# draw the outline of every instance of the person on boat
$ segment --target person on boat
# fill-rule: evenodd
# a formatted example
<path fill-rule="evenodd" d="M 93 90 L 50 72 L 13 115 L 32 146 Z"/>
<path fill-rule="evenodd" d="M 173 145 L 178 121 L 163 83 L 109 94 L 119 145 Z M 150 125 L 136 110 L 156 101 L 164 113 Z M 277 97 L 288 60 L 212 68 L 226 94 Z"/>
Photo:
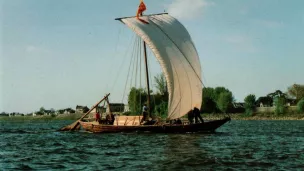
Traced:
<path fill-rule="evenodd" d="M 180 118 L 173 120 L 175 121 L 174 124 L 182 124 L 182 122 Z"/>
<path fill-rule="evenodd" d="M 198 108 L 194 107 L 193 112 L 195 119 L 195 123 L 200 123 L 198 121 L 198 117 L 200 119 L 201 123 L 204 123 L 204 121 L 201 116 L 200 114 L 200 110 Z"/>
<path fill-rule="evenodd" d="M 113 124 L 115 120 L 115 118 L 114 114 L 110 113 L 112 114 L 107 114 L 106 117 L 106 123 L 110 125 L 114 125 Z"/>
<path fill-rule="evenodd" d="M 193 110 L 191 110 L 187 113 L 188 117 L 188 120 L 190 124 L 193 124 L 194 120 L 193 122 L 194 118 L 194 115 Z"/>
<path fill-rule="evenodd" d="M 142 113 L 143 111 L 143 118 L 142 118 L 140 123 L 144 123 L 143 122 L 148 120 L 148 108 L 146 104 L 144 104 L 143 109 Z"/>
<path fill-rule="evenodd" d="M 98 111 L 96 111 L 95 116 L 95 120 L 96 122 L 100 122 L 100 115 Z"/>

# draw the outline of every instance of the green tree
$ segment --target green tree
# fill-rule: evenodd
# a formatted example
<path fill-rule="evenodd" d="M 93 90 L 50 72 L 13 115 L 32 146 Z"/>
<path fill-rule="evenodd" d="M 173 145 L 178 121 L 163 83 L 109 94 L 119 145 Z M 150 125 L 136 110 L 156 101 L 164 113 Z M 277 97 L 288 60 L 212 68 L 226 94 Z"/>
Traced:
<path fill-rule="evenodd" d="M 276 90 L 275 92 L 271 93 L 270 93 L 266 96 L 273 98 L 271 99 L 275 99 L 277 97 L 283 97 L 285 100 L 287 98 L 287 94 L 284 93 L 280 90 Z"/>
<path fill-rule="evenodd" d="M 9 114 L 10 113 L 2 112 L 1 111 L 0 116 L 8 116 Z"/>
<path fill-rule="evenodd" d="M 204 87 L 203 90 L 202 97 L 203 95 L 202 100 L 202 107 L 201 105 L 202 112 L 209 113 L 215 113 L 217 109 L 216 106 L 215 92 L 214 88 L 208 87 Z"/>
<path fill-rule="evenodd" d="M 283 97 L 275 97 L 274 101 L 275 107 L 275 114 L 280 115 L 280 114 L 284 114 L 286 109 L 285 107 L 285 103 L 286 99 Z"/>
<path fill-rule="evenodd" d="M 213 97 L 214 101 L 217 101 L 219 98 L 220 94 L 226 92 L 231 94 L 232 96 L 232 92 L 226 88 L 224 87 L 217 87 L 214 89 L 214 93 Z"/>
<path fill-rule="evenodd" d="M 204 89 L 203 87 L 202 103 L 202 107 L 201 105 L 202 112 L 210 113 L 214 113 L 222 111 L 219 106 L 221 106 L 221 104 L 218 104 L 220 96 L 222 93 L 226 93 L 231 95 L 231 98 L 232 100 L 229 102 L 228 107 L 226 111 L 227 113 L 227 111 L 232 104 L 233 100 L 232 92 L 226 88 L 224 87 L 219 87 L 213 88 L 209 87 L 205 87 Z"/>
<path fill-rule="evenodd" d="M 154 77 L 155 82 L 155 86 L 157 89 L 159 94 L 163 95 L 167 95 L 168 91 L 167 89 L 167 85 L 165 77 L 163 73 L 161 73 Z"/>
<path fill-rule="evenodd" d="M 230 92 L 224 92 L 220 93 L 220 94 L 217 100 L 217 107 L 220 108 L 218 109 L 224 113 L 226 113 L 228 109 L 231 105 L 233 100 L 232 93 Z"/>
<path fill-rule="evenodd" d="M 55 109 L 53 108 L 50 109 L 51 114 L 55 114 Z"/>
<path fill-rule="evenodd" d="M 303 98 L 304 98 L 304 85 L 296 84 L 293 85 L 289 87 L 288 88 L 288 94 L 292 97 L 296 98 L 297 102 L 298 101 Z"/>
<path fill-rule="evenodd" d="M 211 87 L 204 87 L 203 90 L 203 97 L 207 97 L 213 100 L 216 100 L 215 93 L 215 89 Z"/>
<path fill-rule="evenodd" d="M 253 111 L 254 111 L 256 98 L 255 95 L 251 94 L 248 94 L 250 95 L 246 96 L 244 100 L 245 104 L 245 113 L 248 115 L 252 115 Z"/>
<path fill-rule="evenodd" d="M 168 115 L 167 114 L 168 95 L 154 94 L 152 94 L 151 97 L 151 101 L 150 105 L 151 111 L 151 117 L 155 116 L 153 115 L 158 115 L 158 117 L 160 113 Z M 166 108 L 164 111 L 164 104 L 166 104 Z"/>
<path fill-rule="evenodd" d="M 160 113 L 164 114 L 163 113 L 167 114 L 168 98 L 169 98 L 168 94 L 167 85 L 165 77 L 163 73 L 161 73 L 154 77 L 155 81 L 155 86 L 158 91 L 157 90 L 157 94 L 155 94 L 151 95 L 151 111 L 153 111 L 152 114 L 154 114 L 159 115 Z M 166 105 L 166 110 L 165 108 Z"/>
<path fill-rule="evenodd" d="M 154 113 L 158 116 L 162 118 L 166 118 L 168 114 L 168 102 L 163 101 L 155 107 Z"/>
<path fill-rule="evenodd" d="M 304 98 L 302 98 L 297 104 L 297 106 L 298 112 L 303 113 L 304 113 Z"/>
<path fill-rule="evenodd" d="M 147 92 L 142 89 L 141 88 L 137 89 L 134 87 L 132 87 L 130 93 L 129 91 L 128 102 L 129 108 L 132 114 L 139 115 L 141 114 L 141 109 L 144 103 L 147 103 Z"/>
<path fill-rule="evenodd" d="M 45 108 L 43 107 L 42 106 L 39 110 L 39 112 L 44 113 L 45 112 Z"/>

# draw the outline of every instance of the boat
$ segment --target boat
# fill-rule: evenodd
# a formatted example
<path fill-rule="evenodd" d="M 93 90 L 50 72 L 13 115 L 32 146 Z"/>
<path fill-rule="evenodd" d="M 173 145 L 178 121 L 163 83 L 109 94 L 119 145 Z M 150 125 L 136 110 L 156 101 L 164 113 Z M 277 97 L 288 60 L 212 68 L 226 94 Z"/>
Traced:
<path fill-rule="evenodd" d="M 106 125 L 96 124 L 93 122 L 86 122 L 80 121 L 80 123 L 84 130 L 94 133 L 115 133 L 126 132 L 124 133 L 131 132 L 141 132 L 162 133 L 193 133 L 197 132 L 204 133 L 211 133 L 215 132 L 215 130 L 227 122 L 231 120 L 228 116 L 227 118 L 219 120 L 212 121 L 208 121 L 203 123 L 191 124 L 171 124 L 149 125 L 139 125 L 135 126 L 121 125 Z"/>
<path fill-rule="evenodd" d="M 136 16 L 117 18 L 115 20 L 119 21 L 125 25 L 135 33 L 141 40 L 143 47 L 143 53 L 145 64 L 145 69 L 147 93 L 147 101 L 148 109 L 150 109 L 150 95 L 149 74 L 147 60 L 147 45 L 158 61 L 161 67 L 166 80 L 168 91 L 168 106 L 167 121 L 170 121 L 181 118 L 194 108 L 201 109 L 202 99 L 202 90 L 203 86 L 201 68 L 198 54 L 190 35 L 185 27 L 176 19 L 167 13 L 163 13 L 147 15 L 142 14 L 146 9 L 145 4 L 141 0 Z M 215 132 L 215 130 L 231 120 L 229 116 L 222 119 L 210 121 L 205 121 L 202 123 L 191 124 L 185 121 L 180 124 L 171 123 L 154 118 L 150 124 L 141 124 L 142 116 L 116 116 L 113 124 L 101 123 L 84 118 L 103 101 L 110 105 L 108 98 L 110 94 L 107 94 L 104 98 L 92 107 L 86 114 L 73 124 L 60 130 L 72 130 L 79 129 L 80 125 L 84 130 L 95 133 L 139 132 L 172 133 L 203 132 Z M 152 111 L 148 111 L 150 117 Z"/>

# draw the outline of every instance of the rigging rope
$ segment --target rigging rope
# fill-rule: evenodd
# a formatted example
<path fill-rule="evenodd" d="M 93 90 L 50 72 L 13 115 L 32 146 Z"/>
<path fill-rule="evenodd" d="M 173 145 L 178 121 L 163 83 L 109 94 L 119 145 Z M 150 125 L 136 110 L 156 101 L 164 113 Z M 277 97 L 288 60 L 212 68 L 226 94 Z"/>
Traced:
<path fill-rule="evenodd" d="M 205 84 L 203 84 L 203 88 L 207 87 L 205 86 L 207 85 L 204 85 L 208 82 L 206 82 L 206 78 L 204 72 L 202 72 L 202 77 L 205 83 Z"/>
<path fill-rule="evenodd" d="M 151 66 L 151 60 L 152 59 L 148 58 L 148 70 L 150 71 L 149 80 L 150 88 L 151 86 L 150 91 L 151 89 L 153 93 L 153 91 L 152 87 L 153 83 L 152 74 L 150 64 Z M 156 95 L 152 96 L 153 100 L 153 105 L 155 110 L 156 103 L 155 100 L 155 96 Z M 148 55 L 151 56 L 152 56 L 152 54 L 151 50 L 149 50 Z"/>
<path fill-rule="evenodd" d="M 125 94 L 127 87 L 129 79 L 130 72 L 133 59 L 134 59 L 134 54 L 133 56 L 134 50 L 135 47 L 133 47 L 133 52 L 131 53 L 129 66 L 127 75 L 126 80 L 125 86 L 122 99 L 122 104 L 125 96 Z M 132 75 L 131 76 L 132 78 Z"/>
<path fill-rule="evenodd" d="M 136 107 L 137 97 L 137 93 L 138 91 L 136 90 L 137 84 L 137 78 L 138 62 L 138 58 L 140 57 L 138 51 L 140 44 L 141 40 L 140 37 L 137 37 L 137 39 L 135 43 L 134 44 L 134 51 L 133 51 L 134 53 L 132 54 L 134 58 L 137 58 L 135 59 L 134 59 L 132 67 L 132 72 L 131 76 L 130 89 L 132 88 L 133 78 L 134 77 L 135 77 L 134 86 L 135 90 L 134 95 L 134 103 L 135 101 L 133 108 L 134 106 L 135 111 L 137 111 L 137 105 Z M 134 76 L 133 74 L 134 72 Z"/>
<path fill-rule="evenodd" d="M 114 51 L 114 58 L 115 59 L 117 55 L 117 51 L 118 43 L 120 39 L 120 36 L 122 28 L 120 27 L 119 26 L 118 34 L 115 46 Z M 111 73 L 113 68 L 114 62 L 112 62 L 110 69 L 110 72 L 108 73 Z M 108 90 L 109 82 L 107 82 L 106 86 L 106 90 Z M 114 60 L 112 60 L 114 61 L 116 60 Z"/>
<path fill-rule="evenodd" d="M 119 42 L 122 29 L 122 27 L 117 28 L 119 29 L 118 32 L 118 36 L 116 41 L 115 48 L 114 52 L 115 52 L 114 54 L 114 59 L 117 55 L 117 51 L 118 43 Z M 112 73 L 112 71 L 114 67 L 115 62 L 112 62 L 111 66 L 110 67 L 109 73 Z M 121 6 L 119 10 L 119 14 L 121 15 L 123 7 Z M 108 90 L 108 88 L 109 82 L 107 82 L 106 86 L 106 90 Z M 111 61 L 116 61 L 113 59 L 111 56 Z M 115 85 L 116 79 L 114 82 L 114 86 Z M 110 92 L 113 90 L 111 88 Z M 112 88 L 113 86 L 110 87 Z"/>
<path fill-rule="evenodd" d="M 140 52 L 138 53 L 139 48 L 140 44 L 140 40 L 138 41 L 137 42 L 137 51 L 136 55 L 135 68 L 135 79 L 134 86 L 136 89 L 137 85 L 137 79 L 138 67 L 138 63 L 140 56 Z"/>
<path fill-rule="evenodd" d="M 121 64 L 120 63 L 119 69 L 116 76 L 112 86 L 111 87 L 110 92 L 112 92 L 115 86 L 119 76 L 122 71 L 122 69 L 121 69 L 123 65 L 125 62 L 126 58 L 124 57 Z M 135 37 L 135 36 L 134 34 L 132 37 L 132 41 Z M 128 49 L 125 51 L 128 51 L 129 47 Z M 128 54 L 128 53 L 129 52 L 125 53 Z M 114 66 L 113 68 L 115 68 Z M 129 46 L 130 48 L 130 45 Z"/>
<path fill-rule="evenodd" d="M 140 43 L 139 50 L 139 55 L 140 53 L 139 58 L 139 64 L 140 70 L 139 75 L 140 79 L 139 83 L 140 81 L 140 101 L 139 99 L 140 103 L 140 108 L 142 105 L 142 98 L 141 100 L 142 92 L 141 94 L 142 86 L 142 80 L 141 76 L 142 78 L 141 72 L 142 74 L 142 66 L 141 68 L 142 61 L 141 63 L 142 59 L 141 61 L 142 58 L 141 58 L 143 55 L 143 50 L 142 52 L 143 47 L 142 49 L 143 43 Z"/>
<path fill-rule="evenodd" d="M 138 37 L 136 44 L 136 48 L 134 56 L 135 56 L 136 60 L 134 63 L 135 72 L 135 76 L 134 74 L 135 77 L 134 86 L 136 90 L 137 84 L 137 77 L 138 63 L 138 59 L 140 56 L 138 52 L 138 51 L 140 44 L 140 38 Z M 136 105 L 137 99 L 137 89 L 134 94 L 134 102 L 135 102 L 133 107 L 134 107 L 136 113 L 137 111 L 137 103 Z"/>
<path fill-rule="evenodd" d="M 131 79 L 130 84 L 130 88 L 132 88 L 133 79 L 134 67 L 134 60 L 132 63 Z M 133 50 L 132 55 L 131 53 L 133 60 L 135 57 L 135 55 L 134 55 L 136 52 L 136 48 L 135 44 L 137 43 L 138 39 L 138 37 L 136 37 L 136 40 L 133 47 Z"/>

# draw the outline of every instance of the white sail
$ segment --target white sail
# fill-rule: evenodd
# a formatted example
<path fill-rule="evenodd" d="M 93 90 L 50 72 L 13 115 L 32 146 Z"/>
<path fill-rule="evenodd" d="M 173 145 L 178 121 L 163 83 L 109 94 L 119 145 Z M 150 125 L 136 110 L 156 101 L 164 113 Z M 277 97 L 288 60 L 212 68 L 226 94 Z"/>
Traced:
<path fill-rule="evenodd" d="M 156 15 L 142 16 L 141 18 L 150 24 L 146 24 L 133 17 L 119 19 L 124 23 L 143 39 L 150 48 L 159 62 L 161 66 L 167 82 L 169 95 L 168 110 L 168 119 L 174 119 L 179 118 L 185 115 L 189 111 L 195 107 L 200 109 L 202 101 L 202 91 L 201 66 L 197 52 L 193 42 L 187 30 L 178 20 L 167 14 L 160 14 Z"/>

